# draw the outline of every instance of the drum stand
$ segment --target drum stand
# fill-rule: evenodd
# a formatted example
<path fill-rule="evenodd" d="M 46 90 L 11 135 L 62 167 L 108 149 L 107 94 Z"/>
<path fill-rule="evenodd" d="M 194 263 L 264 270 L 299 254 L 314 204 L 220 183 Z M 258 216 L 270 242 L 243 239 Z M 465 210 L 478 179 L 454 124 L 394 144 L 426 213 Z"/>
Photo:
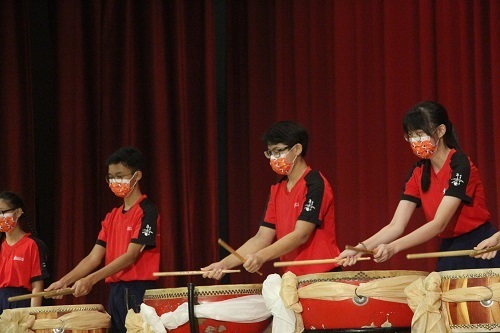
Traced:
<path fill-rule="evenodd" d="M 188 293 L 188 312 L 190 327 L 190 333 L 199 333 L 198 327 L 198 323 L 197 318 L 196 318 L 194 313 L 195 299 L 194 300 L 195 291 L 194 284 L 192 283 L 188 283 L 187 287 Z"/>

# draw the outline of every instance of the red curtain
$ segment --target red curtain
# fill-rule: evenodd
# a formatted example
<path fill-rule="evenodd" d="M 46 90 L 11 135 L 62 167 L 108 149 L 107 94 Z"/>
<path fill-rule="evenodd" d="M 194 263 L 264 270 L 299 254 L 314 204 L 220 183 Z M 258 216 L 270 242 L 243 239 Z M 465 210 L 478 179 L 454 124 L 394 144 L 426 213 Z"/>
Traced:
<path fill-rule="evenodd" d="M 498 174 L 500 146 L 496 141 L 500 127 L 498 112 L 500 97 L 500 31 L 499 26 L 500 2 L 490 1 L 268 1 L 228 2 L 228 39 L 231 47 L 228 51 L 228 137 L 238 139 L 228 145 L 229 222 L 239 225 L 231 229 L 230 237 L 237 247 L 257 230 L 269 188 L 274 178 L 263 153 L 265 146 L 260 140 L 262 134 L 275 120 L 290 119 L 301 122 L 310 131 L 310 149 L 306 158 L 312 167 L 323 172 L 331 182 L 336 196 L 336 220 L 339 246 L 354 245 L 370 236 L 390 221 L 397 205 L 405 176 L 416 159 L 403 139 L 402 118 L 407 109 L 422 100 L 435 100 L 445 105 L 456 128 L 463 148 L 480 169 L 493 222 L 498 227 L 500 198 Z M 391 269 L 409 269 L 433 271 L 435 260 L 407 261 L 405 253 L 437 251 L 439 241 L 435 240 L 397 255 L 391 260 L 382 264 L 364 262 L 350 268 L 354 270 Z M 406 231 L 412 230 L 425 222 L 419 209 Z M 261 278 L 240 275 L 230 280 L 257 281 Z M 271 265 L 267 265 L 267 273 L 274 271 Z"/>
<path fill-rule="evenodd" d="M 374 233 L 390 220 L 398 201 L 404 177 L 415 160 L 402 136 L 401 120 L 406 110 L 421 99 L 437 100 L 446 106 L 457 129 L 462 146 L 480 168 L 494 225 L 498 226 L 500 146 L 495 140 L 500 129 L 500 26 L 500 3 L 493 1 L 226 1 L 226 92 L 227 109 L 222 119 L 216 108 L 214 10 L 212 1 L 47 1 L 46 12 L 30 12 L 34 2 L 9 0 L 0 2 L 0 119 L 4 135 L 0 168 L 0 188 L 18 191 L 27 201 L 41 235 L 51 249 L 51 273 L 56 280 L 77 264 L 92 249 L 104 214 L 119 203 L 104 183 L 106 157 L 120 146 L 135 145 L 145 153 L 147 163 L 142 188 L 156 203 L 162 217 L 162 271 L 194 270 L 218 259 L 219 207 L 227 207 L 228 243 L 236 248 L 257 231 L 270 186 L 276 179 L 262 153 L 265 148 L 260 136 L 275 121 L 291 118 L 304 124 L 310 133 L 310 148 L 307 159 L 312 167 L 323 172 L 335 190 L 338 245 L 354 244 Z M 32 75 L 37 57 L 32 41 L 35 18 L 45 19 L 50 33 L 46 48 L 53 51 L 53 68 L 49 74 L 54 83 L 53 95 L 43 96 L 54 104 L 48 119 L 31 99 L 45 81 Z M 434 269 L 434 261 L 406 261 L 404 253 L 437 250 L 437 240 L 396 256 L 386 264 L 359 263 L 352 270 Z M 107 303 L 102 282 L 85 298 L 65 297 L 60 303 Z M 161 278 L 162 287 L 183 287 L 187 280 L 209 285 L 217 282 L 195 278 Z M 263 282 L 263 277 L 244 273 L 229 276 L 230 283 Z M 217 188 L 220 168 L 224 169 L 227 188 Z M 425 222 L 419 211 L 407 231 Z M 216 163 L 222 150 L 228 155 L 224 166 Z M 276 271 L 269 262 L 263 270 L 267 274 Z M 53 124 L 48 130 L 37 119 Z M 227 192 L 227 198 L 218 199 L 218 194 Z M 221 122 L 227 130 L 219 132 Z"/>
<path fill-rule="evenodd" d="M 1 4 L 0 12 L 0 122 L 2 129 L 0 173 L 0 189 L 8 189 L 18 192 L 22 192 L 25 203 L 30 208 L 28 213 L 33 221 L 34 209 L 34 171 L 33 122 L 31 92 L 31 74 L 29 54 L 29 46 L 28 15 L 26 4 L 20 1 L 9 1 Z"/>

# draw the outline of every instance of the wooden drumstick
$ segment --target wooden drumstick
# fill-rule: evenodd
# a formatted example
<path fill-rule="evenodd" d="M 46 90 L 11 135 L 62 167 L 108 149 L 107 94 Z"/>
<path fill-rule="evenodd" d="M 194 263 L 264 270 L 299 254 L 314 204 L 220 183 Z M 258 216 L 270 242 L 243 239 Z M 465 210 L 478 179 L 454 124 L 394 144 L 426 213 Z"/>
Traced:
<path fill-rule="evenodd" d="M 483 254 L 491 252 L 500 250 L 500 244 L 492 247 L 486 248 L 480 250 L 476 250 L 473 252 L 476 252 L 470 255 L 473 256 L 474 256 Z"/>
<path fill-rule="evenodd" d="M 42 297 L 49 298 L 55 296 L 65 295 L 69 294 L 73 294 L 74 290 L 70 288 L 64 288 L 66 289 L 61 289 L 50 291 L 34 293 L 16 296 L 10 297 L 8 298 L 8 302 L 12 302 L 22 300 L 24 300 L 36 297 Z"/>
<path fill-rule="evenodd" d="M 462 250 L 450 251 L 432 252 L 426 253 L 408 254 L 406 259 L 415 259 L 428 258 L 443 257 L 466 256 L 474 256 L 498 250 L 500 250 L 500 245 L 492 247 L 480 250 Z"/>
<path fill-rule="evenodd" d="M 221 239 L 219 237 L 218 242 L 218 244 L 224 248 L 229 252 L 235 256 L 243 263 L 247 260 L 244 258 L 234 250 L 234 249 Z M 264 275 L 259 271 L 255 272 L 261 276 Z"/>
<path fill-rule="evenodd" d="M 357 248 L 352 246 L 346 245 L 345 248 L 347 250 L 353 250 L 358 252 L 363 253 L 374 255 L 375 253 L 375 251 L 361 248 Z"/>
<path fill-rule="evenodd" d="M 312 260 L 290 261 L 276 262 L 272 265 L 275 267 L 293 266 L 306 265 L 326 264 L 335 263 L 340 263 L 344 261 L 346 259 L 339 259 L 333 258 L 331 259 L 320 259 Z M 369 260 L 372 258 L 368 257 L 361 257 L 357 259 L 357 261 L 362 261 Z"/>
<path fill-rule="evenodd" d="M 172 272 L 155 272 L 154 271 L 153 276 L 177 276 L 196 275 L 201 275 L 208 272 L 209 271 L 174 271 Z M 227 273 L 238 273 L 242 271 L 240 270 L 222 270 L 222 273 L 226 274 Z"/>

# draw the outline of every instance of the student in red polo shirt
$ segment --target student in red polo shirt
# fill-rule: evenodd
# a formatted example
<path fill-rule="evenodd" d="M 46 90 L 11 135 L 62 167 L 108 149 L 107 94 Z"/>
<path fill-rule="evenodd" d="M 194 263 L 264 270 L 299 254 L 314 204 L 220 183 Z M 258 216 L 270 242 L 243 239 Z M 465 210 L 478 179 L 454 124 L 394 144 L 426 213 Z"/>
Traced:
<path fill-rule="evenodd" d="M 443 106 L 435 102 L 425 101 L 418 104 L 408 111 L 403 121 L 404 136 L 413 151 L 421 160 L 416 163 L 408 175 L 403 190 L 400 201 L 393 218 L 390 223 L 370 238 L 358 244 L 359 248 L 375 249 L 375 261 L 384 262 L 399 252 L 425 242 L 436 236 L 441 238 L 440 251 L 447 251 L 473 249 L 480 241 L 493 235 L 497 231 L 490 222 L 490 214 L 486 206 L 484 192 L 478 169 L 462 151 L 459 146 L 455 131 Z M 481 268 L 500 267 L 499 260 L 484 260 L 467 256 L 439 258 L 436 271 Z M 401 237 L 416 207 L 422 207 L 428 222 L 407 235 Z M 348 258 L 343 265 L 353 265 L 361 254 L 351 250 L 345 250 L 339 258 Z"/>
<path fill-rule="evenodd" d="M 123 204 L 107 214 L 103 222 L 96 244 L 88 256 L 83 259 L 75 268 L 58 281 L 50 285 L 46 291 L 64 288 L 72 284 L 72 288 L 76 297 L 88 294 L 91 290 L 94 284 L 103 279 L 110 284 L 110 293 L 108 311 L 111 316 L 113 332 L 126 332 L 125 321 L 128 309 L 126 305 L 138 306 L 142 303 L 145 290 L 156 288 L 155 280 L 159 279 L 152 274 L 159 270 L 160 251 L 159 234 L 160 226 L 160 217 L 157 209 L 151 200 L 141 193 L 139 182 L 143 176 L 144 159 L 142 153 L 134 147 L 123 147 L 114 152 L 106 161 L 108 168 L 107 181 L 112 192 L 117 196 L 123 199 Z M 106 264 L 101 269 L 94 271 L 101 263 L 104 258 Z"/>
<path fill-rule="evenodd" d="M 313 170 L 308 166 L 304 158 L 308 148 L 308 133 L 301 125 L 291 121 L 282 121 L 273 125 L 264 135 L 263 140 L 268 145 L 264 155 L 270 160 L 271 168 L 278 174 L 283 176 L 279 182 L 271 187 L 270 194 L 265 213 L 258 232 L 236 251 L 247 259 L 242 267 L 251 272 L 257 272 L 265 262 L 278 258 L 284 261 L 290 261 L 333 258 L 340 254 L 336 241 L 334 207 L 334 197 L 332 188 L 326 179 L 319 171 Z M 207 271 L 203 277 L 219 279 L 223 276 L 222 270 L 234 267 L 242 263 L 233 254 L 219 261 L 201 269 Z M 298 275 L 331 271 L 340 269 L 337 264 L 324 264 L 320 265 L 292 266 L 284 268 Z"/>
<path fill-rule="evenodd" d="M 44 284 L 44 280 L 49 276 L 46 265 L 47 257 L 47 249 L 44 243 L 34 235 L 36 234 L 24 214 L 25 209 L 23 200 L 16 194 L 12 192 L 1 192 L 0 197 L 0 300 L 1 303 L 0 314 L 6 309 L 12 309 L 22 307 L 28 307 L 41 306 L 42 302 L 42 297 L 35 297 L 30 299 L 13 302 L 8 302 L 8 298 L 10 297 L 43 291 Z"/>

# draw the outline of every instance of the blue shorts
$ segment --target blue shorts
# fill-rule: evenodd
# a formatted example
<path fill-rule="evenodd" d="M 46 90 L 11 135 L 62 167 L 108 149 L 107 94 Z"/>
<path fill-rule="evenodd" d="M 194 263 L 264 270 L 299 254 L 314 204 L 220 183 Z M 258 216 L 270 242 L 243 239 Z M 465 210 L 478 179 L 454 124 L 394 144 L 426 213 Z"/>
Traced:
<path fill-rule="evenodd" d="M 8 302 L 8 298 L 10 297 L 22 295 L 32 293 L 25 288 L 17 287 L 4 287 L 0 289 L 0 300 L 1 304 L 0 315 L 2 314 L 3 310 L 8 309 L 12 309 L 26 307 L 31 307 L 31 299 L 24 300 L 13 302 Z"/>
<path fill-rule="evenodd" d="M 490 237 L 497 231 L 490 222 L 488 222 L 465 234 L 456 237 L 443 239 L 441 243 L 440 250 L 441 251 L 471 250 L 478 244 L 485 239 Z M 449 257 L 438 258 L 436 271 L 458 270 L 465 269 L 473 269 L 496 268 L 500 268 L 500 255 L 497 255 L 496 257 L 490 260 L 479 259 L 467 256 Z"/>
<path fill-rule="evenodd" d="M 138 312 L 142 303 L 144 294 L 147 289 L 156 289 L 156 281 L 131 281 L 129 282 L 120 282 L 110 283 L 110 292 L 108 310 L 111 317 L 112 329 L 112 333 L 126 333 L 125 320 L 127 313 L 129 309 L 134 309 L 134 311 Z"/>

